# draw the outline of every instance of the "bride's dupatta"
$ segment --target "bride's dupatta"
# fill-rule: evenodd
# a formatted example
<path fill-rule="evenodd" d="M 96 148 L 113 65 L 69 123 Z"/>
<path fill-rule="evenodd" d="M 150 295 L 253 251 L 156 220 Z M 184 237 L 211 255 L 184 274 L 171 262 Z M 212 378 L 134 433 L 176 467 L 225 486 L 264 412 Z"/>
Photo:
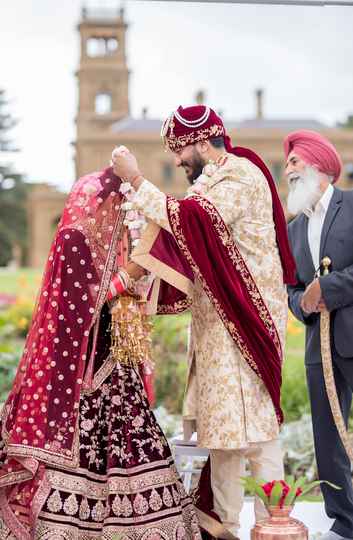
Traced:
<path fill-rule="evenodd" d="M 119 192 L 120 180 L 109 167 L 102 172 L 90 174 L 78 180 L 73 187 L 66 204 L 51 247 L 24 350 L 10 394 L 3 408 L 0 423 L 2 441 L 4 446 L 0 454 L 0 506 L 6 523 L 20 539 L 28 539 L 28 528 L 33 530 L 37 516 L 50 490 L 45 471 L 45 465 L 72 468 L 78 467 L 79 453 L 79 432 L 78 419 L 80 396 L 84 389 L 89 390 L 92 384 L 95 347 L 94 339 L 97 335 L 100 311 L 105 301 L 113 270 L 116 262 L 118 241 L 123 228 L 122 196 Z M 28 509 L 28 514 L 21 520 L 16 506 Z M 93 335 L 93 347 L 88 355 L 88 342 L 91 331 Z M 28 480 L 25 484 L 23 490 L 20 483 Z"/>

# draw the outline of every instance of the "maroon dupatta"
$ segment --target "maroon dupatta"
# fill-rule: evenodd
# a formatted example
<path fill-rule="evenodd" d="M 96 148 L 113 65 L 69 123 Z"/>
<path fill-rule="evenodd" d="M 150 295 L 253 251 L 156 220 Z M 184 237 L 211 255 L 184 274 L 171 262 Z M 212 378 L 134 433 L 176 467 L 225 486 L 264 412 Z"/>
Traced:
<path fill-rule="evenodd" d="M 94 340 L 92 352 L 88 358 L 88 343 L 91 330 L 97 335 L 99 315 L 105 300 L 117 257 L 117 242 L 122 230 L 123 215 L 121 208 L 120 180 L 109 167 L 104 171 L 87 175 L 76 182 L 67 200 L 48 258 L 31 325 L 12 389 L 2 411 L 0 422 L 2 440 L 5 444 L 6 459 L 0 468 L 0 504 L 4 510 L 8 499 L 14 499 L 22 481 L 33 479 L 32 490 L 20 495 L 28 497 L 26 504 L 29 509 L 29 520 L 33 525 L 49 484 L 45 482 L 45 464 L 76 468 L 79 458 L 79 432 L 78 417 L 80 397 L 83 387 L 90 388 L 95 347 Z"/>

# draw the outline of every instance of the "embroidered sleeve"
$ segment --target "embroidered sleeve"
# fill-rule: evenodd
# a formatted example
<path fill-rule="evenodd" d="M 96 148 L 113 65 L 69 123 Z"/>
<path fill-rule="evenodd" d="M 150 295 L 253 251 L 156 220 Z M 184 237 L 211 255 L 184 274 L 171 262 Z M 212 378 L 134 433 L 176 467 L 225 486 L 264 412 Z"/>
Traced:
<path fill-rule="evenodd" d="M 134 204 L 135 208 L 143 212 L 146 218 L 155 223 L 169 232 L 171 232 L 168 217 L 166 203 L 166 195 L 150 182 L 148 180 L 144 180 L 142 184 L 136 193 L 134 199 Z"/>
<path fill-rule="evenodd" d="M 213 186 L 204 196 L 217 208 L 225 223 L 228 225 L 247 214 L 252 203 L 256 188 L 251 177 L 239 177 L 236 179 L 230 179 L 226 178 Z"/>

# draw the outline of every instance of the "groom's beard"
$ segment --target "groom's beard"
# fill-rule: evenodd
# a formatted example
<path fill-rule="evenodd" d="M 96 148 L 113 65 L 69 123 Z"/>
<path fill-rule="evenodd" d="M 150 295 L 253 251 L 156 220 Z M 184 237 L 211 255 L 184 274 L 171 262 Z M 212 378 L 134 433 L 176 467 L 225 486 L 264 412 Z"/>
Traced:
<path fill-rule="evenodd" d="M 194 146 L 192 154 L 188 159 L 184 159 L 181 163 L 181 165 L 184 169 L 187 179 L 190 185 L 194 185 L 193 184 L 202 173 L 203 167 L 205 166 L 205 162 L 202 160 L 195 147 Z"/>
<path fill-rule="evenodd" d="M 319 174 L 313 167 L 307 166 L 302 174 L 292 173 L 288 176 L 289 190 L 287 201 L 287 208 L 290 213 L 296 215 L 308 208 L 314 207 L 321 197 Z"/>

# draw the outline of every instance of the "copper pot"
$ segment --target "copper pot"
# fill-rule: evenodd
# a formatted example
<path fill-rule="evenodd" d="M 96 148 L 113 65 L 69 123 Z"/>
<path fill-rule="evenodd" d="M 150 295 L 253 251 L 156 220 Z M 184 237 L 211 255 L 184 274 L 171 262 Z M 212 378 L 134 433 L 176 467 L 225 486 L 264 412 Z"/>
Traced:
<path fill-rule="evenodd" d="M 293 508 L 292 506 L 286 506 L 281 508 L 277 507 L 267 507 L 270 517 L 257 523 L 251 531 L 251 540 L 308 540 L 308 530 L 306 526 L 298 520 L 290 517 L 290 514 Z"/>

